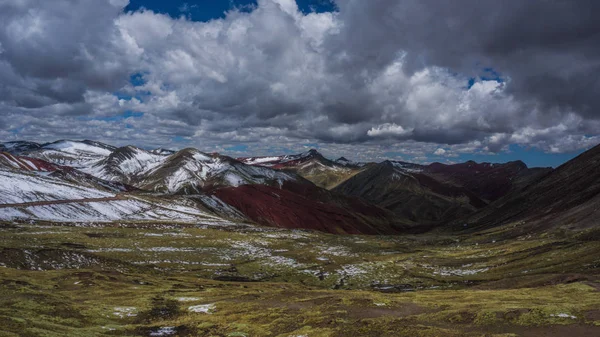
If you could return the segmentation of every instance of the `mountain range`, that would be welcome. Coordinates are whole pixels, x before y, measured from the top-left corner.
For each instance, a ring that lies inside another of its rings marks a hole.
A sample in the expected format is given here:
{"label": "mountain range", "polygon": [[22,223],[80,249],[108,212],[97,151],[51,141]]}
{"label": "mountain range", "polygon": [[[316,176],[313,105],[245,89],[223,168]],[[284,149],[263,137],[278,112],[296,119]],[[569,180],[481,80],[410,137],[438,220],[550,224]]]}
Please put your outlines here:
{"label": "mountain range", "polygon": [[384,234],[432,230],[483,230],[510,223],[529,230],[545,230],[559,227],[586,228],[596,224],[597,206],[600,202],[600,148],[596,147],[557,168],[530,168],[520,161],[499,164],[468,162],[456,164],[435,163],[427,165],[387,160],[379,163],[357,163],[342,157],[332,161],[313,149],[300,154],[263,157],[233,158],[215,153],[207,153],[191,148],[175,151],[163,149],[146,150],[133,146],[117,147],[90,140],[79,141],[62,140],[51,143],[19,142],[0,143],[0,172],[2,176],[0,218],[5,220],[34,219],[49,221],[122,221],[142,219],[155,221],[217,219],[222,223],[233,220],[274,227],[310,229],[331,233]]}

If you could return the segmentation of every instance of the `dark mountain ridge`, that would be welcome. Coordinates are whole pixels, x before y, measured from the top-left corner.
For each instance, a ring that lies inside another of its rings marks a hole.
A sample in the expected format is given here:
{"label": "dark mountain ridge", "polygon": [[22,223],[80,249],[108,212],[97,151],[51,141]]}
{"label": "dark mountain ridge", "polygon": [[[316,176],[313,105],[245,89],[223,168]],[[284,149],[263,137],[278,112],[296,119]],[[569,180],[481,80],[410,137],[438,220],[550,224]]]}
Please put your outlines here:
{"label": "dark mountain ridge", "polygon": [[511,223],[516,224],[521,231],[541,231],[554,228],[581,229],[598,226],[600,217],[600,144],[555,169],[539,177],[527,185],[513,191],[465,220],[463,225],[457,221],[453,227],[459,229],[467,224],[468,230],[477,230],[495,227]]}
{"label": "dark mountain ridge", "polygon": [[445,223],[471,214],[515,189],[526,185],[539,176],[547,173],[550,169],[529,169],[522,161],[511,162],[504,164],[476,163],[472,161],[460,164],[448,165],[438,163],[423,165],[404,162],[385,161],[369,167],[336,187],[334,191],[347,195],[361,198],[392,211],[398,216],[413,222],[428,225]]}

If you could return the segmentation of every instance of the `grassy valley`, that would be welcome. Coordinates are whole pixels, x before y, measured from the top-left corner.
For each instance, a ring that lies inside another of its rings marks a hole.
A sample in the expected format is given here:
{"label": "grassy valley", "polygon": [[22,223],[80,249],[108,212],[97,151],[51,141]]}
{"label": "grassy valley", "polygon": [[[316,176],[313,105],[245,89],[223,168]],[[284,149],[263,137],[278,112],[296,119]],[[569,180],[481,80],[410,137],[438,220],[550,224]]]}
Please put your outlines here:
{"label": "grassy valley", "polygon": [[0,277],[0,320],[5,336],[347,336],[357,334],[365,336],[561,336],[567,331],[574,336],[589,336],[600,331],[600,247],[597,233],[590,230],[567,234],[560,232],[520,236],[515,240],[501,240],[502,232],[515,230],[510,226],[472,236],[439,232],[414,236],[339,236],[315,232],[241,226],[216,227],[148,222],[144,223],[87,224],[25,223],[3,225],[1,230]]}

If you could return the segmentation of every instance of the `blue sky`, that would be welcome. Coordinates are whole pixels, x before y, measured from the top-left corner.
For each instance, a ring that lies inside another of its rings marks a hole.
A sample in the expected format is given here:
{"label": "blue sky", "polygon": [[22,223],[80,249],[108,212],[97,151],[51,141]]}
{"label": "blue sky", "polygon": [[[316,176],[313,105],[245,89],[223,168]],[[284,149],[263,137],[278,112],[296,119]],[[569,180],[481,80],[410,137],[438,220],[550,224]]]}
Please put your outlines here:
{"label": "blue sky", "polygon": [[[256,4],[256,0],[171,0],[167,1],[163,0],[130,0],[130,5],[125,9],[128,11],[133,11],[144,8],[169,15],[173,17],[179,17],[183,15],[195,21],[208,21],[212,19],[220,18],[224,17],[224,13],[234,7],[242,9],[247,8]],[[328,0],[297,0],[298,7],[305,13],[332,11],[335,9],[334,4]]]}

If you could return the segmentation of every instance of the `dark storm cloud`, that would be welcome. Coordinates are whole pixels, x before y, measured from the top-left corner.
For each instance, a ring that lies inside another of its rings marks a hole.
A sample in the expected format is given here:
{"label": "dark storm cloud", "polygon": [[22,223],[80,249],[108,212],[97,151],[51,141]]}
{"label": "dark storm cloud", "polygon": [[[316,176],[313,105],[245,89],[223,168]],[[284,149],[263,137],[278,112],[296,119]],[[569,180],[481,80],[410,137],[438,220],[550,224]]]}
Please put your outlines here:
{"label": "dark storm cloud", "polygon": [[[515,0],[501,1],[489,0],[475,1],[467,0],[447,1],[425,0],[376,0],[372,1],[348,0],[337,0],[342,20],[345,24],[339,44],[351,57],[341,64],[352,69],[363,69],[366,65],[380,70],[395,58],[399,49],[407,52],[405,68],[411,72],[432,65],[447,67],[455,71],[474,76],[480,75],[483,68],[492,67],[504,75],[510,76],[511,82],[508,92],[524,100],[535,99],[544,109],[559,107],[567,111],[572,110],[587,117],[598,117],[600,105],[600,43],[600,20],[596,17],[600,10],[600,2],[591,0],[541,0],[521,1]],[[352,39],[353,43],[343,43]]]}
{"label": "dark storm cloud", "polygon": [[67,0],[47,1],[26,0],[22,1],[0,1],[0,63],[4,64],[5,70],[14,73],[19,83],[14,83],[3,100],[12,101],[14,105],[28,108],[37,107],[58,103],[74,103],[83,101],[85,92],[90,89],[111,90],[121,87],[126,83],[127,72],[125,63],[128,55],[116,46],[118,32],[113,23],[113,19],[122,9],[123,1],[97,1],[87,0],[81,1]]}
{"label": "dark storm cloud", "polygon": [[[191,145],[224,148],[226,144],[242,142],[261,149],[274,144],[285,148],[325,141],[332,148],[351,152],[360,147],[362,155],[375,158],[386,152],[400,152],[405,145],[409,155],[421,158],[434,151],[451,158],[458,153],[504,151],[510,143],[536,147],[551,153],[584,148],[600,141],[598,113],[600,106],[600,52],[599,21],[593,17],[600,9],[597,1],[387,0],[337,0],[338,13],[301,13],[293,0],[260,0],[252,11],[231,11],[225,18],[200,23],[143,10],[123,13],[127,0],[4,0],[0,5],[0,139],[69,137],[115,139],[114,143],[165,144],[179,136]],[[131,117],[131,111],[144,113]]]}

